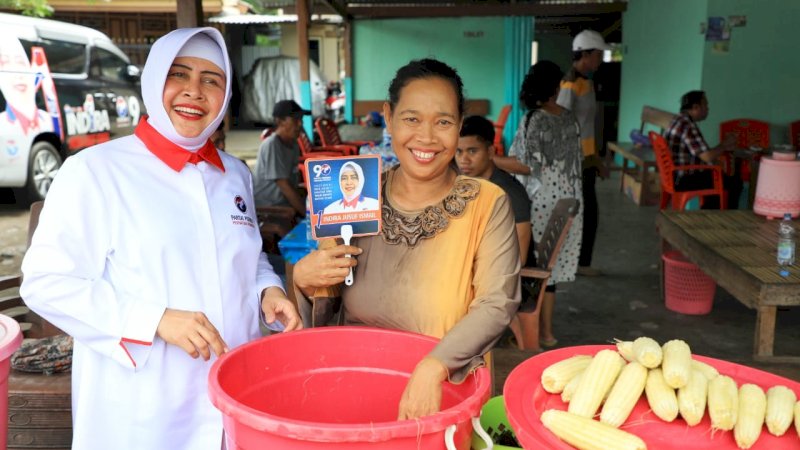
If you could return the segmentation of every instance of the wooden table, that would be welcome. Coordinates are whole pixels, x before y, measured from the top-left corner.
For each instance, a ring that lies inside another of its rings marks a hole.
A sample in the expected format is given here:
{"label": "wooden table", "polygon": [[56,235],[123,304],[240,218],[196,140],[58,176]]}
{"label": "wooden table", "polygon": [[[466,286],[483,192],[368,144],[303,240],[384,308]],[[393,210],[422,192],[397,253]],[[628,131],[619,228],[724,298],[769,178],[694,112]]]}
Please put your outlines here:
{"label": "wooden table", "polygon": [[757,309],[757,315],[754,340],[754,359],[769,362],[800,362],[800,356],[773,356],[773,349],[777,306],[800,306],[800,266],[796,264],[788,268],[789,276],[783,277],[779,274],[776,254],[778,221],[770,221],[749,211],[739,210],[706,210],[702,211],[662,211],[656,218],[657,229],[664,240],[696,264],[722,287],[748,308]]}
{"label": "wooden table", "polygon": [[[624,192],[624,180],[626,174],[631,175],[641,184],[641,205],[648,204],[657,204],[658,200],[656,199],[657,193],[651,193],[649,188],[650,184],[649,176],[658,177],[657,167],[654,152],[651,147],[638,147],[629,142],[608,142],[608,150],[620,156],[622,160],[621,169],[622,173],[620,177],[620,191]],[[633,166],[629,168],[629,161]]]}

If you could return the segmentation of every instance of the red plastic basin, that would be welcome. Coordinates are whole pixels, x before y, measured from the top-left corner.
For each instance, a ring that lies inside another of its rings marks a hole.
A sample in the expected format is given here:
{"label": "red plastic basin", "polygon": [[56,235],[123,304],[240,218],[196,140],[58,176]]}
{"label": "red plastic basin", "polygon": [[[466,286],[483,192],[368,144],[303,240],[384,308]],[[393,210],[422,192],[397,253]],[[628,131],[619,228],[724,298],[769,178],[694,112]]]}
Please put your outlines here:
{"label": "red plastic basin", "polygon": [[272,335],[241,346],[215,361],[209,375],[209,392],[212,403],[221,411],[229,450],[282,449],[446,449],[445,432],[454,426],[454,449],[469,449],[472,430],[471,419],[480,415],[481,406],[489,399],[490,377],[487,369],[481,368],[459,385],[443,383],[442,412],[416,420],[396,421],[399,400],[416,364],[435,347],[438,340],[413,333],[364,327],[328,327]]}
{"label": "red plastic basin", "polygon": [[[542,425],[540,418],[541,413],[549,409],[567,410],[568,405],[561,401],[560,394],[549,394],[541,387],[541,374],[545,368],[556,362],[577,354],[594,355],[602,349],[617,349],[613,345],[591,345],[564,348],[546,352],[533,357],[518,365],[509,375],[504,386],[504,397],[509,421],[521,445],[526,449],[570,450],[574,448],[561,441]],[[738,450],[732,431],[718,431],[712,434],[708,411],[698,425],[691,427],[680,417],[669,423],[660,419],[651,411],[643,394],[628,419],[620,428],[636,435],[644,441],[649,449],[668,450]],[[732,377],[739,387],[746,382],[760,386],[765,391],[775,385],[784,385],[800,396],[800,383],[763,371],[713,358],[691,355],[696,359],[713,366],[722,374]],[[800,448],[793,424],[781,438],[770,434],[765,427],[751,450],[787,450]]]}

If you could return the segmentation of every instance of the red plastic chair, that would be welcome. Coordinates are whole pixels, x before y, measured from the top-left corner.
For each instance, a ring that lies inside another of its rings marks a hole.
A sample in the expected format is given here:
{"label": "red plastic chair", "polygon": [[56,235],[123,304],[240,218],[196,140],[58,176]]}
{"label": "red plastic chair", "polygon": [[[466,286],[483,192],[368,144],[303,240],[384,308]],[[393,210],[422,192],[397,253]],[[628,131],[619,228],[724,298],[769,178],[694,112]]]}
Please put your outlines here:
{"label": "red plastic chair", "polygon": [[791,123],[789,131],[790,133],[790,141],[791,145],[795,147],[795,149],[800,150],[800,120]]}
{"label": "red plastic chair", "polygon": [[305,132],[302,130],[298,139],[298,145],[300,149],[301,159],[302,160],[312,157],[353,156],[358,154],[358,147],[351,145],[332,145],[314,146]]}
{"label": "red plastic chair", "polygon": [[[770,133],[769,124],[765,122],[753,119],[734,119],[720,123],[720,141],[724,140],[730,133],[736,135],[736,148],[747,149],[754,146],[766,149],[770,144]],[[743,161],[741,167],[741,178],[745,183],[750,181],[751,170],[749,162]],[[730,167],[725,171],[729,174],[733,173],[734,168],[727,159],[725,164]]]}
{"label": "red plastic chair", "polygon": [[511,109],[512,105],[508,104],[501,109],[496,122],[494,122],[495,136],[493,145],[495,146],[496,154],[500,156],[505,156],[503,134]]}
{"label": "red plastic chair", "polygon": [[332,120],[325,118],[320,118],[315,121],[315,128],[320,137],[323,146],[347,145],[359,147],[366,145],[374,146],[374,142],[365,140],[347,141],[342,141],[336,124]]}
{"label": "red plastic chair", "polygon": [[[678,166],[674,165],[672,153],[664,137],[652,130],[649,134],[652,143],[661,180],[661,193],[660,210],[665,209],[671,200],[672,208],[676,210],[683,210],[690,199],[699,196],[702,203],[703,197],[714,195],[720,197],[720,209],[725,209],[727,196],[723,187],[722,167],[714,165],[684,165]],[[686,170],[701,170],[712,171],[713,181],[713,188],[709,189],[690,191],[676,191],[674,185],[674,172]]]}

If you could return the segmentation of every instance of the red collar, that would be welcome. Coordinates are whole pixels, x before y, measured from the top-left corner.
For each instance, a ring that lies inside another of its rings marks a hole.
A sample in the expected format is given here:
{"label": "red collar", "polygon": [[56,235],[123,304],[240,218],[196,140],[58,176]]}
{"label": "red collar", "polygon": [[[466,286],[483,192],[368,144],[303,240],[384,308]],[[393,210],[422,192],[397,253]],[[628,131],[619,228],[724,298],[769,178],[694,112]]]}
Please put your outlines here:
{"label": "red collar", "polygon": [[353,199],[354,200],[348,201],[344,198],[342,199],[343,207],[351,207],[355,208],[356,207],[359,200],[360,196],[358,196]]}
{"label": "red collar", "polygon": [[21,127],[24,134],[27,135],[33,129],[38,129],[39,123],[38,119],[39,119],[38,109],[35,111],[32,119],[29,119],[22,115],[15,109],[10,105],[8,105],[8,109],[10,109],[14,119],[19,123]]}
{"label": "red collar", "polygon": [[163,136],[147,122],[147,117],[143,117],[139,122],[134,132],[136,136],[140,139],[151,152],[171,168],[179,173],[187,163],[195,164],[204,160],[224,172],[225,169],[217,150],[209,139],[197,152],[192,152],[185,149],[170,141]]}

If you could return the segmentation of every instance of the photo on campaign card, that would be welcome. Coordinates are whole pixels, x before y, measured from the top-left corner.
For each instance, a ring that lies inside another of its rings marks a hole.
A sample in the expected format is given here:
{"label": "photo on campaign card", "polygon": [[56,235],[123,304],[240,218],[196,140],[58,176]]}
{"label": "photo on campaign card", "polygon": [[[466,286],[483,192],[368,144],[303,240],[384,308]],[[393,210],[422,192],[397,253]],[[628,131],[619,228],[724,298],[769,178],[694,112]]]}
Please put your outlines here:
{"label": "photo on campaign card", "polygon": [[359,236],[377,234],[381,229],[381,160],[379,155],[364,155],[329,158],[313,158],[306,160],[305,165],[307,177],[306,183],[310,200],[313,235],[314,239],[340,237],[342,233],[342,225],[352,225],[353,236]]}

